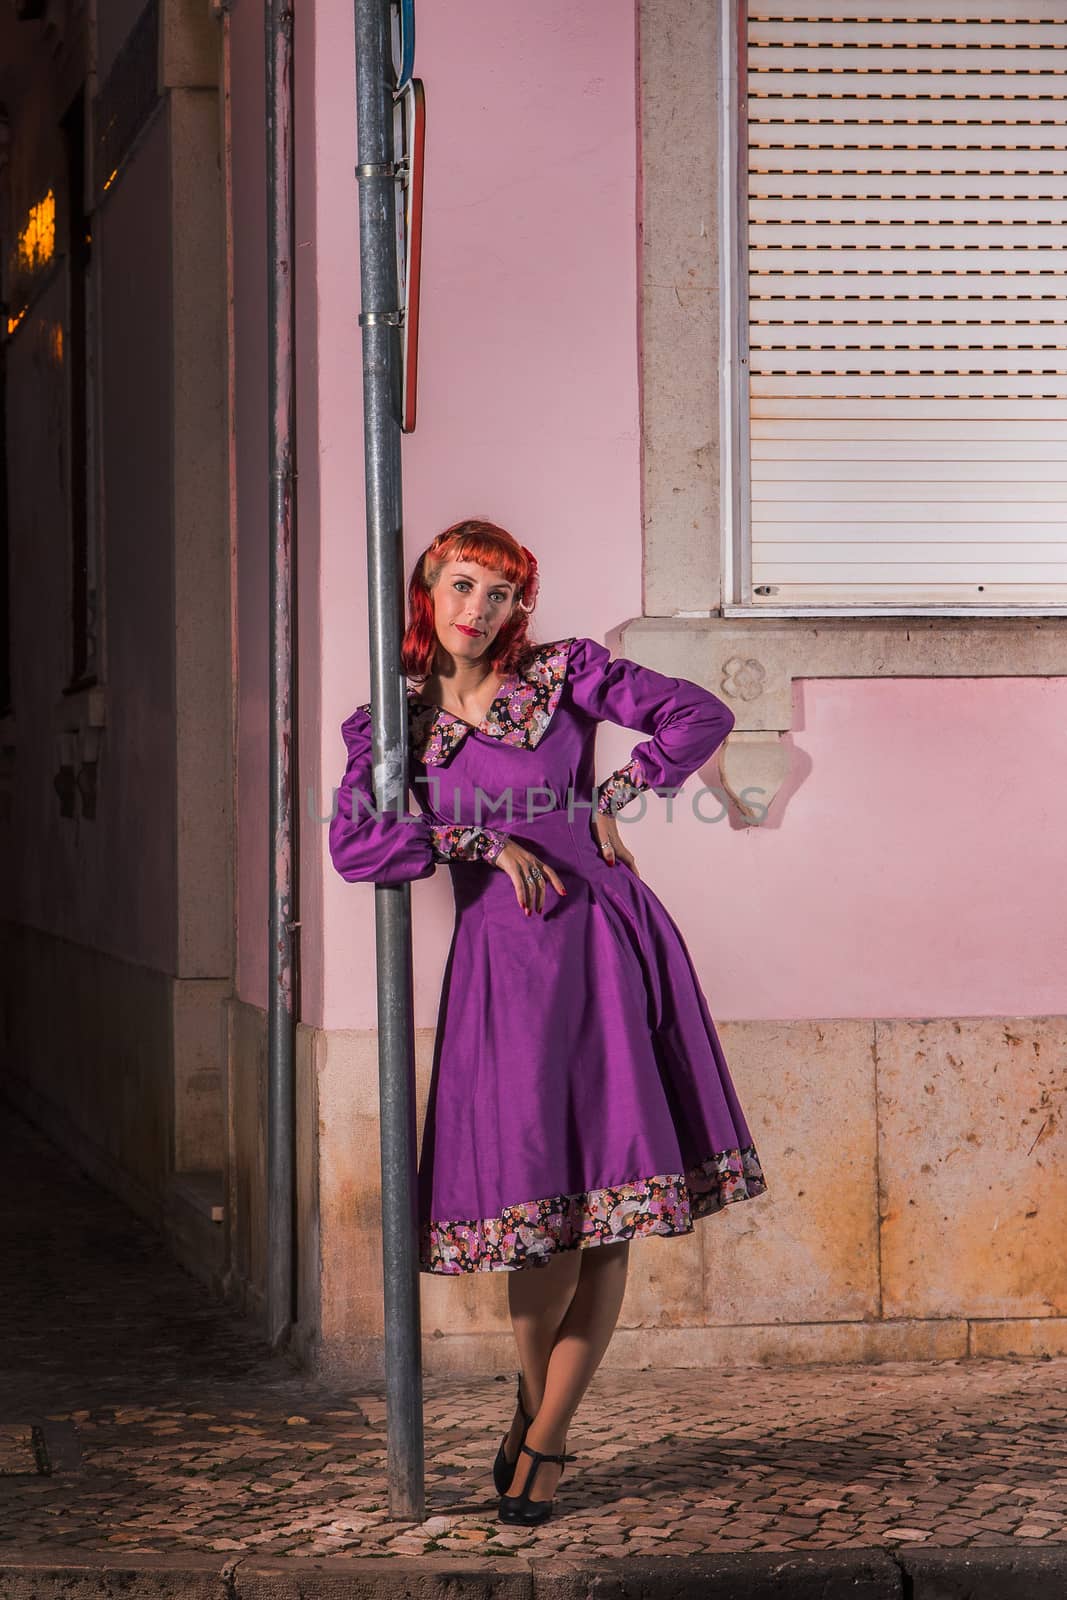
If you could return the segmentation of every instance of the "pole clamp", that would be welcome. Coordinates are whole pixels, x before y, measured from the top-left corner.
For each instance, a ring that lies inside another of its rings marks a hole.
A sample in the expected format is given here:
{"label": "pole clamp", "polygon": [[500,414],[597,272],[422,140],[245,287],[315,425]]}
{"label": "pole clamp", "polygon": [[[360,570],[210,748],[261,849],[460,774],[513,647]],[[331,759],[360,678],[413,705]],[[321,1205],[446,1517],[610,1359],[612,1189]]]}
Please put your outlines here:
{"label": "pole clamp", "polygon": [[384,312],[360,312],[358,322],[361,327],[371,327],[379,325],[399,327],[403,325],[403,311],[386,311]]}
{"label": "pole clamp", "polygon": [[383,163],[369,163],[357,164],[354,169],[357,180],[367,178],[388,177],[393,178],[397,176],[398,164],[394,162],[385,162]]}

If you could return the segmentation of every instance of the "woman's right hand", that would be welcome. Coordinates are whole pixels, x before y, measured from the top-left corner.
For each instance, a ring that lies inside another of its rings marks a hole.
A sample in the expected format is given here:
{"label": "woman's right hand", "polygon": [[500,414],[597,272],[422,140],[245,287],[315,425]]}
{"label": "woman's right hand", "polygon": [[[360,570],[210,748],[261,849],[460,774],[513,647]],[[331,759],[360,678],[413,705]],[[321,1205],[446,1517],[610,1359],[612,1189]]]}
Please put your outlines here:
{"label": "woman's right hand", "polygon": [[[543,912],[546,881],[550,881],[557,892],[565,896],[567,892],[557,873],[552,868],[514,840],[510,840],[497,856],[494,865],[507,873],[514,885],[519,906],[526,916],[530,915],[532,910]],[[532,881],[528,881],[528,873],[538,868],[543,876]]]}

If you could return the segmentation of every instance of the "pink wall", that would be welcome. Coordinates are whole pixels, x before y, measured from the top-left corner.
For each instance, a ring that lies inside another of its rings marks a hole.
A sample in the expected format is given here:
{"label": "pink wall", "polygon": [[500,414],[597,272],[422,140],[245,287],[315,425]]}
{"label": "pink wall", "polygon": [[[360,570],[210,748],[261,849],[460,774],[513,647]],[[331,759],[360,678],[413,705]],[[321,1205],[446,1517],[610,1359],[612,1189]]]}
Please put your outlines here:
{"label": "pink wall", "polygon": [[[724,1019],[915,1017],[1060,1014],[1067,998],[1062,922],[1051,886],[1067,881],[1067,849],[1050,770],[1067,771],[1067,680],[1042,678],[807,680],[795,687],[790,776],[759,827],[748,828],[735,819],[693,823],[691,792],[681,799],[678,829],[650,818],[626,836],[642,871],[683,928],[715,1016]],[[710,820],[720,813],[715,796],[706,796],[700,806]]]}
{"label": "pink wall", "polygon": [[[571,632],[598,634],[640,610],[639,448],[636,332],[635,95],[633,14],[610,0],[575,7],[561,0],[537,6],[482,0],[459,7],[423,5],[419,10],[416,69],[427,85],[428,124],[419,428],[404,441],[407,564],[440,528],[464,515],[484,514],[507,525],[536,552],[546,571],[537,634],[545,640]],[[345,766],[339,723],[368,693],[358,339],[350,17],[319,14],[317,45],[319,133],[319,385],[323,620],[322,813]],[[329,865],[323,829],[323,1024],[373,1027],[373,888],[342,882]],[[446,868],[411,889],[416,923],[417,1022],[432,1024],[453,910]],[[305,938],[305,972],[313,959]]]}
{"label": "pink wall", "polygon": [[793,745],[796,767],[789,793],[778,797],[767,824],[745,842],[733,838],[718,866],[727,903],[748,906],[728,943],[717,940],[714,969],[728,1015],[751,1017],[928,1017],[1062,1013],[1067,997],[1064,937],[1052,887],[1067,881],[1067,848],[1053,774],[1067,769],[1067,680],[1038,678],[941,679],[902,678],[890,680],[812,680],[797,686]]}
{"label": "pink wall", "polygon": [[[419,428],[404,444],[407,563],[450,520],[482,513],[506,524],[538,553],[545,573],[536,631],[543,640],[576,632],[600,637],[641,610],[633,17],[615,4],[472,4],[420,8],[417,66],[427,85],[429,127]],[[1052,813],[1049,730],[1067,727],[1067,690],[1061,680],[917,679],[804,681],[795,688],[794,772],[761,828],[697,821],[685,796],[672,823],[659,801],[629,836],[643,875],[682,926],[716,1015],[724,1019],[1029,1014],[1063,1010],[1063,947],[1047,885],[1063,881],[1067,850]],[[301,326],[301,520],[321,539],[319,631],[309,639],[315,604],[305,597],[301,776],[303,1020],[331,1027],[374,1027],[373,888],[343,883],[330,868],[324,825],[309,820],[306,793],[323,816],[345,765],[339,722],[368,692],[354,136],[351,14],[318,12],[314,45],[314,149],[302,149],[300,184],[316,181],[314,219],[304,212],[296,261],[307,291]],[[266,750],[263,694],[266,628],[265,562],[258,578],[243,578],[241,994],[265,1001]],[[447,869],[414,885],[416,1021],[433,1024],[453,913]],[[239,313],[250,349],[258,316],[256,242],[249,237]],[[636,735],[605,726],[598,742],[601,775],[627,755]],[[257,367],[245,379],[243,451],[263,412]],[[257,491],[242,510],[242,539],[261,512]],[[1060,771],[1067,762],[1067,738],[1057,730]],[[321,716],[314,653],[321,648]]]}

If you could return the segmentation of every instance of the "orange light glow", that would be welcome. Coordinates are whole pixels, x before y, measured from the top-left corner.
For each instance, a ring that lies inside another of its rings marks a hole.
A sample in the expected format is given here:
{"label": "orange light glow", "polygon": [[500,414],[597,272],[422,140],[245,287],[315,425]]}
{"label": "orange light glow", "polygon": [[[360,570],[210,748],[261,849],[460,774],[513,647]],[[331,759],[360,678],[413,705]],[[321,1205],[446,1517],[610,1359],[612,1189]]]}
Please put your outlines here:
{"label": "orange light glow", "polygon": [[55,249],[55,193],[50,189],[41,201],[31,207],[24,227],[19,231],[17,243],[17,254],[19,267],[30,272],[41,269],[52,259]]}

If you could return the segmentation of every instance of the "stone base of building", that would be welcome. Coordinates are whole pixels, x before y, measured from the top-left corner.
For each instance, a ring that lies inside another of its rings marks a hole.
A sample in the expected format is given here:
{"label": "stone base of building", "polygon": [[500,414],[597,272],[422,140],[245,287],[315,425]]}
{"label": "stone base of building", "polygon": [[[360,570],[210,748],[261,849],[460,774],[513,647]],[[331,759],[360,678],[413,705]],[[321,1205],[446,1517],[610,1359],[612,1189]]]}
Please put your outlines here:
{"label": "stone base of building", "polygon": [[[1067,1227],[1067,1187],[1057,1108],[1067,1087],[1067,1018],[983,1018],[716,1022],[768,1181],[767,1193],[699,1220],[691,1236],[636,1240],[621,1318],[604,1364],[625,1367],[919,1360],[1067,1353],[1067,1261],[1057,1245]],[[300,1028],[297,1047],[300,1323],[295,1335],[299,1357],[326,1378],[376,1377],[383,1371],[377,1034]],[[261,1183],[266,1040],[265,1014],[231,1002],[231,1280],[249,1280],[246,1306],[262,1296],[264,1202]],[[420,1273],[424,1362],[427,1372],[504,1372],[516,1365],[503,1272],[436,1277]],[[418,1142],[432,1058],[433,1030],[416,1034]]]}
{"label": "stone base of building", "polygon": [[[606,1366],[758,1365],[1067,1355],[1067,1186],[1060,1112],[1067,1089],[1067,1017],[716,1022],[767,1179],[767,1192],[698,1220],[692,1235],[635,1240],[626,1295]],[[7,1045],[3,1093],[93,1176],[163,1231],[177,1257],[254,1321],[265,1323],[267,1014],[232,997],[214,980],[179,980],[34,930],[0,924],[0,1034]],[[298,1320],[293,1331],[294,1355],[325,1378],[374,1378],[383,1372],[377,1036],[373,1031],[326,1031],[300,1025],[297,1037]],[[419,1275],[426,1371],[482,1374],[515,1367],[505,1272],[434,1277]],[[417,1146],[432,1059],[433,1029],[416,1036]]]}

